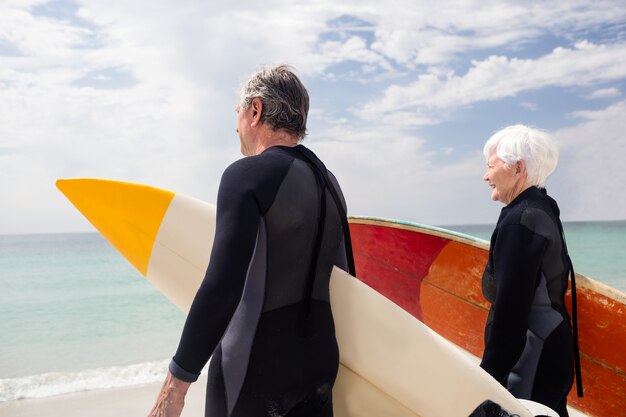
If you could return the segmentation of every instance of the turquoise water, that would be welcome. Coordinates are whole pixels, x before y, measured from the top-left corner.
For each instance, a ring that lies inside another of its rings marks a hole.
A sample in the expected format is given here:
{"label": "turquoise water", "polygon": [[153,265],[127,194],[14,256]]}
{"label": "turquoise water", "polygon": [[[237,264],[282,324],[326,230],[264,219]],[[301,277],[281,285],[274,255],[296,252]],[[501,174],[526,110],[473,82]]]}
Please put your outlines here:
{"label": "turquoise water", "polygon": [[[37,396],[44,391],[53,394],[71,391],[77,373],[88,369],[107,368],[92,375],[92,379],[100,380],[103,387],[113,386],[126,366],[134,364],[147,364],[141,369],[135,369],[136,373],[145,375],[138,382],[152,382],[155,366],[150,362],[172,357],[185,316],[159,293],[97,233],[83,234],[0,236],[0,356],[0,401],[20,397]],[[26,392],[20,394],[12,391],[20,387]],[[56,391],[50,387],[61,384]],[[35,378],[22,379],[27,376],[40,376]],[[115,365],[123,368],[107,369]]]}
{"label": "turquoise water", "polygon": [[[582,274],[620,290],[626,293],[626,221],[607,221],[605,222],[567,222],[563,224],[568,249],[576,272]],[[459,226],[443,226],[445,228],[489,240],[495,225],[461,225]]]}
{"label": "turquoise water", "polygon": [[[83,390],[155,382],[164,378],[167,361],[174,354],[185,317],[113,249],[98,233],[81,234],[35,235],[0,235],[0,364],[0,401],[22,398],[41,397]],[[626,221],[610,222],[568,223],[564,225],[571,254],[577,271],[626,292]],[[452,230],[488,239],[494,226],[447,226]]]}

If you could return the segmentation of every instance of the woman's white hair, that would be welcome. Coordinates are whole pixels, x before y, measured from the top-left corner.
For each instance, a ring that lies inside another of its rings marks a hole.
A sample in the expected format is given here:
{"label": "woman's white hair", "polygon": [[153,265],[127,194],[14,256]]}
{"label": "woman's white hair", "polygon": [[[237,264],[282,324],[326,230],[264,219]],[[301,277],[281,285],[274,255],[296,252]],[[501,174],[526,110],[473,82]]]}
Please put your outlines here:
{"label": "woman's white hair", "polygon": [[544,189],[547,178],[556,168],[558,161],[558,149],[551,135],[543,131],[525,126],[526,125],[517,124],[505,128],[492,135],[484,145],[483,152],[487,161],[494,150],[497,157],[503,161],[506,167],[510,167],[520,160],[525,161],[527,172],[527,183]]}

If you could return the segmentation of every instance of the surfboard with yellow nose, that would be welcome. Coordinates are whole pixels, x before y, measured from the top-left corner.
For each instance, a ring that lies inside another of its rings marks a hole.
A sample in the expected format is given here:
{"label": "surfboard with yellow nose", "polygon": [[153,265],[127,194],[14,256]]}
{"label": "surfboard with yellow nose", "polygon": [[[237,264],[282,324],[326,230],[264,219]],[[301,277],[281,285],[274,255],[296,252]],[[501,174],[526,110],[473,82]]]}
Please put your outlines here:
{"label": "surfboard with yellow nose", "polygon": [[[331,302],[339,346],[341,364],[333,395],[335,415],[339,417],[409,417],[468,416],[487,400],[497,403],[510,414],[526,417],[534,415],[464,353],[398,306],[365,284],[338,268],[334,268],[330,281]],[[215,233],[215,206],[188,196],[139,184],[99,179],[62,179],[56,185],[108,241],[145,277],[182,311],[187,313],[207,267]]]}

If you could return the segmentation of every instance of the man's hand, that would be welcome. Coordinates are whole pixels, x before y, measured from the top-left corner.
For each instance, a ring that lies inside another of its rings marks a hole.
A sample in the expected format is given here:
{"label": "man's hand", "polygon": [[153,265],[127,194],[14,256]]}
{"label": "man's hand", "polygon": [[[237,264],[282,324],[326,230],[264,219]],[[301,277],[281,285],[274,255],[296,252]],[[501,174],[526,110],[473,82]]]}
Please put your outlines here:
{"label": "man's hand", "polygon": [[148,415],[148,417],[180,417],[184,406],[184,400],[188,389],[191,384],[175,378],[169,371],[167,376],[159,394],[156,403]]}

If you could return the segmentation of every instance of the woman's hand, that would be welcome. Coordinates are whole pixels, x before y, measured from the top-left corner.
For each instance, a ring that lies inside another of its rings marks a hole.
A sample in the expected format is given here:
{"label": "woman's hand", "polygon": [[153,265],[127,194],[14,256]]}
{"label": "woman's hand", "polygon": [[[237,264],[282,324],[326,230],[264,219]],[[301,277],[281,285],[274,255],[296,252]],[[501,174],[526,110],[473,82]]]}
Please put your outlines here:
{"label": "woman's hand", "polygon": [[169,371],[167,376],[159,394],[156,403],[148,415],[148,417],[180,417],[184,406],[184,400],[188,389],[191,384],[175,378]]}

